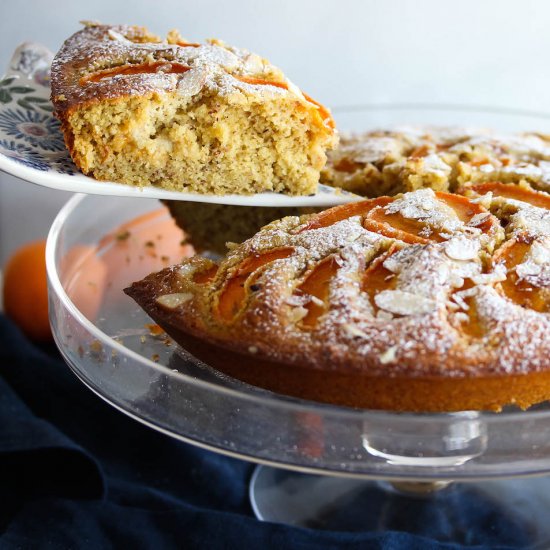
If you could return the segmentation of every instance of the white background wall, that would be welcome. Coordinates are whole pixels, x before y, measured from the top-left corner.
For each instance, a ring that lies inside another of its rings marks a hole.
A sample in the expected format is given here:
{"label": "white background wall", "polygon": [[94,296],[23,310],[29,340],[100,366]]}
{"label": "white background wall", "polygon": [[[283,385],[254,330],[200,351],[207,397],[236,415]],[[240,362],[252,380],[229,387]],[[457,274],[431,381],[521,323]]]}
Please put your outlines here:
{"label": "white background wall", "polygon": [[[78,21],[83,19],[141,24],[160,34],[176,26],[188,39],[199,40],[206,37],[218,37],[262,54],[284,69],[288,76],[314,97],[332,106],[377,102],[434,102],[528,108],[550,112],[550,2],[543,0],[362,0],[313,0],[280,0],[269,2],[254,0],[127,0],[72,0],[0,0],[0,70],[6,66],[12,51],[19,43],[28,40],[42,42],[55,51],[64,39],[79,28]],[[11,250],[27,240],[44,236],[54,215],[67,196],[63,193],[41,189],[0,173],[0,266]]]}

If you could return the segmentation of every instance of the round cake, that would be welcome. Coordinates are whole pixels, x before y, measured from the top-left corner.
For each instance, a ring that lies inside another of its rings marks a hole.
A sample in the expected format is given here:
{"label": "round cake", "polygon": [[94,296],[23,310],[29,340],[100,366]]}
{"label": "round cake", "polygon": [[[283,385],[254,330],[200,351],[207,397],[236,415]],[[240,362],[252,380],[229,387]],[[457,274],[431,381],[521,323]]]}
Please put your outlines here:
{"label": "round cake", "polygon": [[254,237],[234,247],[219,264],[197,256],[133,284],[126,291],[180,344],[213,367],[245,382],[292,396],[353,407],[406,411],[498,410],[507,405],[526,407],[550,398],[550,338],[550,196],[521,185],[489,182],[469,185],[466,196],[425,189],[353,203],[308,216],[283,218],[264,227]]}

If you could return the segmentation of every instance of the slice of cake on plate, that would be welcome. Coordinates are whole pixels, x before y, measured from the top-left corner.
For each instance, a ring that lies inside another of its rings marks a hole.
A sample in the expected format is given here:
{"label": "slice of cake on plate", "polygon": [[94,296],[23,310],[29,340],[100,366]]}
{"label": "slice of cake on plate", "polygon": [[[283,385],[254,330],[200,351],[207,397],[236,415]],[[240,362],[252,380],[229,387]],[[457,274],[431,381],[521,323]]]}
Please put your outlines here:
{"label": "slice of cake on plate", "polygon": [[234,193],[247,194],[270,191],[299,195],[316,193],[320,171],[326,162],[325,151],[337,143],[333,120],[328,110],[305,94],[285,77],[281,71],[259,56],[216,40],[201,44],[187,42],[174,30],[164,42],[141,27],[88,24],[85,28],[69,38],[55,57],[52,66],[52,100],[73,160],[84,173],[100,180],[108,180],[138,186],[154,185],[171,190],[220,194]]}

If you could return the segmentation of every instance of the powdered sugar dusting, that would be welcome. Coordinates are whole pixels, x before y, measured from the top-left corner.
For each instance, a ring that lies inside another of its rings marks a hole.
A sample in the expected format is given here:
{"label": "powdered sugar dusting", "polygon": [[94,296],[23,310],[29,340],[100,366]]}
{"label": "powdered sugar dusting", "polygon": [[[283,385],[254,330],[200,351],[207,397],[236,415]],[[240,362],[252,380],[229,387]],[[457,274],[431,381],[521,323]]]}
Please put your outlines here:
{"label": "powdered sugar dusting", "polygon": [[[229,253],[212,286],[218,293],[244,258],[280,247],[293,247],[294,254],[261,267],[254,276],[255,291],[236,326],[240,337],[273,359],[321,368],[368,369],[370,373],[421,375],[463,376],[484,367],[492,372],[520,370],[531,364],[541,368],[540,352],[549,342],[539,340],[526,346],[532,353],[531,359],[517,361],[517,343],[524,340],[528,328],[523,326],[524,309],[501,294],[498,284],[508,276],[502,262],[492,264],[483,259],[487,249],[480,232],[454,232],[447,241],[407,245],[364,229],[359,216],[354,216],[326,227],[303,231],[306,222],[297,218],[287,218],[271,225]],[[449,220],[460,229],[462,222],[429,190],[420,190],[396,200],[397,206],[389,205],[388,210],[408,214],[412,219],[439,220],[442,226],[449,228]],[[329,282],[328,305],[318,298],[294,291],[321,261],[330,256],[336,259],[337,271]],[[392,244],[398,247],[387,254],[382,264],[389,274],[385,279],[390,286],[374,292],[372,302],[362,285],[370,283],[364,277],[366,269],[376,258],[390,250]],[[519,272],[526,276],[541,275],[531,264],[540,261],[542,252],[536,248]],[[309,303],[325,309],[314,326],[302,327],[302,322],[308,314]],[[483,333],[474,337],[466,335],[462,329],[475,311]],[[529,311],[528,317],[539,326],[550,327],[547,314]],[[229,339],[232,328],[225,326],[219,330]],[[505,327],[511,319],[515,325],[515,333]],[[501,349],[508,349],[506,358],[501,356]]]}
{"label": "powdered sugar dusting", "polygon": [[[384,208],[387,213],[398,213],[406,218],[445,228],[448,234],[445,240],[413,245],[366,230],[361,216],[353,216],[324,227],[308,229],[311,218],[289,217],[269,225],[252,238],[233,249],[222,262],[216,278],[199,290],[180,267],[178,280],[188,279],[182,291],[204,293],[203,309],[197,312],[197,299],[183,304],[179,323],[190,330],[197,326],[209,327],[199,334],[229,346],[241,344],[258,348],[255,356],[311,368],[377,376],[440,377],[485,376],[500,373],[526,373],[545,369],[550,351],[550,315],[516,303],[504,293],[501,283],[512,275],[543,288],[549,288],[550,233],[547,224],[548,211],[530,206],[524,202],[498,198],[500,206],[494,211],[509,222],[505,233],[486,234],[477,226],[487,220],[488,212],[482,212],[467,224],[428,188],[402,195]],[[242,311],[234,321],[225,322],[216,317],[216,301],[245,259],[279,248],[292,247],[292,254],[259,267],[243,285],[246,291]],[[326,283],[326,299],[296,290],[326,258],[331,258],[336,271]],[[523,238],[530,232],[534,234],[522,262],[509,272],[497,254],[510,239]],[[314,324],[303,323],[313,306],[319,308],[320,313]],[[372,265],[380,266],[378,278],[365,275]]]}
{"label": "powdered sugar dusting", "polygon": [[520,230],[525,230],[532,235],[545,235],[550,234],[550,211],[544,210],[540,208],[532,207],[520,209],[511,219],[511,226]]}
{"label": "powdered sugar dusting", "polygon": [[[57,109],[61,111],[73,104],[94,100],[100,97],[104,99],[126,95],[143,95],[150,92],[177,92],[186,97],[191,97],[203,90],[209,90],[219,95],[244,94],[268,98],[272,97],[291,96],[298,101],[311,106],[298,88],[285,78],[282,72],[264,59],[245,50],[229,46],[216,39],[201,45],[172,44],[148,35],[138,28],[126,26],[91,25],[69,38],[58,53],[52,64],[52,89],[56,90],[57,95],[54,99]],[[82,78],[102,70],[131,65],[152,63],[166,60],[166,65],[159,66],[157,72],[115,76],[81,82]],[[173,62],[189,68],[188,73],[170,74],[170,66]],[[258,84],[243,82],[240,77],[257,80]],[[259,84],[263,81],[274,81],[277,86]]]}
{"label": "powdered sugar dusting", "polygon": [[418,294],[397,289],[395,290],[386,290],[379,293],[375,296],[375,302],[378,307],[393,314],[406,315],[419,315],[427,313],[437,308],[437,302],[430,298]]}

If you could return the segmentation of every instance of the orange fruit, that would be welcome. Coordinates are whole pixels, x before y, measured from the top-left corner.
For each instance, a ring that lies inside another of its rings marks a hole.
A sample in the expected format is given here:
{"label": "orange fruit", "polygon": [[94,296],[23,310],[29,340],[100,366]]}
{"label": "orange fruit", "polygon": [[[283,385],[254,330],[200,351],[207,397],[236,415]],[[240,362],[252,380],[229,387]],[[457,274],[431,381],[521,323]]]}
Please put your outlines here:
{"label": "orange fruit", "polygon": [[14,321],[29,338],[36,341],[45,341],[50,340],[52,336],[48,316],[48,306],[47,283],[45,255],[45,240],[29,243],[19,248],[9,259],[4,269],[4,278],[3,299],[5,314]]}

